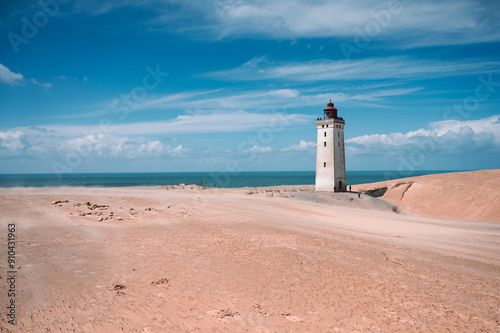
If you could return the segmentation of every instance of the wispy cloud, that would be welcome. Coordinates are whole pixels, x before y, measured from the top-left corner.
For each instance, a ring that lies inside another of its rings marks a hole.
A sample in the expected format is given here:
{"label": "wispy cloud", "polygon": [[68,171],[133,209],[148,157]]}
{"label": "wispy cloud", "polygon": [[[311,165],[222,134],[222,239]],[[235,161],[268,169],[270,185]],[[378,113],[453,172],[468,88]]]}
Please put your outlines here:
{"label": "wispy cloud", "polygon": [[11,85],[16,85],[21,84],[24,80],[24,76],[20,73],[15,73],[13,72],[8,68],[2,64],[0,64],[0,82],[2,82]]}
{"label": "wispy cloud", "polygon": [[142,8],[150,11],[152,17],[148,22],[150,27],[156,29],[164,29],[201,38],[217,39],[251,37],[296,41],[297,38],[354,38],[370,26],[378,25],[376,39],[393,42],[406,47],[494,42],[500,40],[500,32],[498,18],[500,11],[499,2],[487,0],[445,0],[437,2],[433,0],[386,2],[372,0],[350,1],[346,0],[334,1],[278,0],[255,0],[243,1],[225,0],[195,1],[189,2],[178,0],[161,1],[157,0],[145,0],[141,1],[77,1],[74,7],[81,11],[90,12],[95,15],[103,14],[118,8]]}
{"label": "wispy cloud", "polygon": [[[259,90],[240,92],[230,91],[226,91],[222,94],[213,94],[222,90],[218,90],[193,94],[187,93],[168,95],[159,98],[153,99],[144,104],[141,108],[157,108],[161,109],[168,108],[183,109],[198,108],[219,110],[258,109],[264,108],[266,109],[286,106],[286,101],[290,102],[299,96],[300,92],[294,89],[274,89],[265,91]],[[200,98],[203,95],[213,95],[208,97]]]}
{"label": "wispy cloud", "polygon": [[265,80],[310,81],[359,80],[369,80],[418,78],[436,78],[496,72],[500,72],[500,63],[493,61],[481,61],[474,59],[459,61],[451,61],[447,62],[438,60],[412,59],[408,57],[395,56],[383,58],[370,58],[355,60],[341,60],[337,61],[324,59],[301,62],[287,62],[277,63],[269,61],[264,57],[255,58],[240,66],[232,69],[208,73],[203,76],[230,81],[250,81]]}
{"label": "wispy cloud", "polygon": [[330,99],[340,102],[349,101],[380,101],[387,97],[399,96],[413,93],[422,90],[422,87],[405,88],[381,89],[374,87],[365,88],[361,86],[347,93],[327,91],[318,93],[322,89],[292,89],[288,88],[284,89],[259,90],[233,91],[219,89],[205,92],[188,92],[154,97],[138,106],[134,111],[158,109],[163,110],[180,109],[191,115],[201,115],[209,111],[220,111],[231,112],[235,110],[280,110],[291,108],[322,105]]}
{"label": "wispy cloud", "polygon": [[44,83],[41,83],[36,80],[37,79],[32,78],[31,77],[30,82],[35,85],[39,85],[45,88],[51,88],[52,86],[52,84],[48,82]]}
{"label": "wispy cloud", "polygon": [[[390,97],[412,94],[423,89],[423,87],[399,88],[396,82],[390,84],[370,85],[359,84],[354,87],[346,87],[346,92],[338,91],[333,93],[331,85],[327,86],[301,87],[296,89],[288,88],[281,88],[266,90],[257,90],[245,89],[244,91],[227,88],[203,91],[187,91],[178,93],[162,95],[153,95],[133,108],[127,109],[128,112],[133,112],[157,110],[171,110],[175,112],[183,112],[189,115],[203,115],[217,113],[230,113],[236,111],[262,111],[267,112],[271,110],[280,111],[296,108],[322,105],[331,99],[337,102],[353,101],[359,103],[373,102],[372,107],[378,107],[382,106],[377,102],[386,101]],[[101,117],[105,115],[116,115],[121,109],[112,108],[118,100],[114,100],[110,103],[100,103],[92,105],[95,109],[83,113],[66,115],[57,118],[69,119],[76,118]]]}
{"label": "wispy cloud", "polygon": [[171,105],[177,108],[188,107],[192,107],[192,104],[188,105],[184,103],[187,101],[193,100],[198,100],[196,97],[215,93],[220,91],[223,89],[214,89],[216,90],[200,91],[191,91],[173,94],[170,94],[159,97],[154,97],[143,102],[136,108],[137,110],[155,108],[165,108]]}
{"label": "wispy cloud", "polygon": [[[213,32],[221,37],[255,35],[273,38],[332,37],[354,37],[370,23],[379,23],[380,32],[378,35],[380,39],[407,39],[408,30],[414,31],[412,40],[418,40],[432,33],[432,38],[421,39],[421,44],[432,45],[437,43],[456,44],[475,42],[470,37],[480,38],[480,42],[489,41],[498,41],[500,36],[497,31],[498,23],[493,21],[494,13],[498,14],[500,7],[491,1],[461,0],[436,2],[429,0],[416,2],[405,1],[390,3],[371,0],[354,1],[314,2],[299,0],[256,0],[244,2],[232,1],[218,2],[215,11],[220,24]],[[485,17],[491,18],[485,23]]]}
{"label": "wispy cloud", "polygon": [[[141,135],[146,136],[160,134],[198,133],[233,132],[242,132],[256,130],[276,124],[301,124],[309,122],[311,117],[301,114],[271,113],[262,113],[242,111],[238,111],[230,113],[215,112],[204,114],[180,115],[173,120],[144,122],[111,125],[107,131],[116,135]],[[84,133],[89,132],[96,128],[92,126],[68,125],[67,126],[55,125],[42,125],[49,131],[54,131],[60,135],[71,137],[78,133]],[[17,130],[23,130],[22,127]]]}

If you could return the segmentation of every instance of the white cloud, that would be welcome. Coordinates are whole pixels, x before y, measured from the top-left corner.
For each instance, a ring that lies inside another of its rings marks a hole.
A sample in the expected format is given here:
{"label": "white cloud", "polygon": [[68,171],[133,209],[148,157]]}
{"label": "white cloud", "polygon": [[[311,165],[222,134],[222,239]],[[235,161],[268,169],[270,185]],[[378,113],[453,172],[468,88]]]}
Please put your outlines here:
{"label": "white cloud", "polygon": [[439,121],[431,123],[427,129],[420,129],[404,133],[377,134],[360,136],[346,140],[346,147],[352,154],[369,154],[382,152],[394,155],[406,153],[417,150],[422,150],[435,152],[439,152],[445,154],[453,154],[477,150],[488,150],[500,152],[500,114],[483,119],[466,121],[452,120]]}
{"label": "white cloud", "polygon": [[[185,101],[201,95],[211,94],[219,91],[222,89],[217,89],[215,90],[206,91],[184,92],[175,94],[171,94],[159,97],[149,99],[139,105],[136,109],[138,110],[150,108],[164,108],[174,104],[176,108],[184,106],[186,107],[192,107],[192,103],[190,106],[183,105],[181,101]],[[116,104],[120,101],[116,100],[112,102],[112,105]]]}
{"label": "white cloud", "polygon": [[279,89],[277,90],[272,90],[266,93],[267,96],[274,96],[286,98],[294,98],[300,95],[300,94],[297,90],[293,89]]}
{"label": "white cloud", "polygon": [[[258,130],[263,128],[277,126],[275,127],[286,126],[292,124],[303,124],[310,121],[310,116],[302,114],[270,113],[262,113],[242,111],[227,113],[216,113],[185,115],[179,115],[175,119],[167,121],[159,121],[112,125],[112,131],[114,135],[143,135],[166,134],[190,133],[241,132]],[[71,137],[76,133],[84,133],[93,129],[91,127],[82,126],[76,125],[72,126],[48,125],[42,125],[50,130],[54,130],[61,134]]]}
{"label": "white cloud", "polygon": [[8,68],[2,64],[0,64],[0,82],[2,82],[11,85],[16,85],[21,83],[25,80],[22,74],[13,72]]}
{"label": "white cloud", "polygon": [[[273,151],[272,147],[268,146],[262,146],[254,145],[248,148],[238,150],[238,154],[242,155],[246,155],[251,152],[252,153],[268,153]],[[226,153],[232,153],[232,151],[231,150],[227,150]]]}
{"label": "white cloud", "polygon": [[36,80],[37,79],[32,78],[31,77],[30,82],[35,85],[39,85],[45,88],[51,88],[52,86],[52,84],[50,83],[41,83]]}
{"label": "white cloud", "polygon": [[212,33],[217,34],[219,38],[230,36],[263,36],[273,38],[283,38],[353,36],[356,28],[363,29],[367,23],[373,21],[377,22],[373,12],[379,13],[383,11],[390,16],[385,20],[391,20],[386,24],[380,24],[385,33],[394,33],[411,28],[418,28],[425,31],[454,32],[468,31],[472,28],[471,23],[475,21],[474,14],[479,8],[477,1],[442,1],[438,3],[430,1],[421,1],[417,4],[410,4],[404,1],[396,8],[389,11],[388,3],[370,0],[358,1],[313,2],[302,0],[256,0],[243,2],[237,1],[216,1],[216,17],[220,25],[212,27]]}
{"label": "white cloud", "polygon": [[[234,110],[252,108],[266,108],[270,105],[282,105],[282,102],[288,99],[297,97],[301,94],[296,90],[292,89],[278,89],[266,91],[259,90],[251,91],[247,91],[243,93],[225,92],[221,89],[199,92],[186,92],[156,97],[152,98],[138,106],[135,110],[150,109],[187,109],[186,113],[195,114],[200,114],[207,113],[202,108],[208,109],[227,110]],[[217,97],[202,97],[216,94],[225,93],[225,96]]]}
{"label": "white cloud", "polygon": [[276,63],[268,61],[265,57],[255,58],[244,64],[233,69],[203,74],[206,76],[231,81],[235,80],[239,81],[270,80],[303,81],[361,80],[378,80],[392,78],[400,79],[409,78],[436,78],[485,73],[500,72],[500,63],[491,61],[465,60],[459,61],[448,61],[416,59],[399,56],[382,58],[368,58],[356,60],[340,60],[336,61],[327,59],[298,62]]}
{"label": "white cloud", "polygon": [[283,151],[302,151],[312,149],[316,147],[316,143],[314,142],[307,141],[303,140],[302,139],[298,145],[292,145],[289,147],[281,149]]}
{"label": "white cloud", "polygon": [[[499,7],[491,1],[461,0],[436,2],[431,0],[425,0],[412,3],[408,1],[394,2],[383,2],[371,0],[357,1],[313,2],[304,0],[257,0],[248,2],[226,2],[223,11],[219,11],[219,21],[222,25],[214,27],[214,33],[221,37],[230,36],[261,36],[271,38],[304,38],[311,37],[326,38],[330,37],[355,38],[361,32],[374,31],[370,37],[373,39],[392,40],[407,46],[415,46],[449,44],[464,44],[499,40],[498,25],[492,18],[499,14]],[[398,8],[392,9],[388,6],[392,3],[402,5]]]}
{"label": "white cloud", "polygon": [[166,145],[157,140],[153,141],[147,141],[141,137],[131,138],[133,137],[122,137],[106,134],[92,134],[77,138],[68,140],[62,143],[58,151],[63,155],[74,152],[85,158],[92,157],[110,158],[117,157],[132,159],[151,157],[180,156],[189,151],[181,145],[174,147]]}
{"label": "white cloud", "polygon": [[[50,160],[58,159],[65,161],[76,156],[85,160],[132,160],[144,158],[144,160],[161,159],[168,157],[184,158],[193,149],[185,146],[181,139],[174,138],[169,141],[160,138],[166,135],[171,137],[173,133],[209,133],[255,131],[262,129],[282,128],[291,125],[310,122],[309,116],[300,114],[272,113],[255,113],[240,111],[233,113],[214,113],[187,115],[180,115],[169,121],[135,123],[129,124],[112,124],[108,127],[69,125],[41,125],[22,127],[4,132],[0,132],[0,156],[21,156],[25,150],[30,156]],[[273,150],[268,146],[252,146],[248,146],[248,151],[254,153],[267,153]]]}
{"label": "white cloud", "polygon": [[109,1],[89,2],[77,1],[75,8],[95,14],[102,14],[118,8],[127,7],[142,7],[150,10],[154,18],[147,23],[156,29],[161,28],[200,38],[216,39],[250,37],[295,41],[299,38],[335,38],[354,39],[362,33],[370,33],[370,40],[392,41],[397,45],[408,47],[419,46],[460,44],[495,42],[500,40],[500,32],[498,19],[500,7],[497,1],[485,0],[456,0],[387,1],[366,0],[354,1],[345,0],[333,1],[284,0],[226,0],[192,1],[171,0],[167,1],[148,0],[144,1]]}
{"label": "white cloud", "polygon": [[26,152],[31,146],[30,142],[27,140],[26,136],[23,132],[19,131],[8,131],[6,132],[0,132],[0,156],[6,157],[7,156],[18,156]]}
{"label": "white cloud", "polygon": [[[172,110],[183,110],[187,114],[193,116],[205,116],[224,111],[228,113],[237,110],[283,110],[287,108],[295,108],[305,106],[311,106],[324,105],[330,98],[336,102],[349,101],[379,101],[388,96],[396,96],[408,94],[421,90],[421,87],[407,88],[381,89],[381,87],[371,87],[365,88],[360,84],[350,90],[350,94],[339,92],[320,92],[326,89],[331,89],[331,86],[309,88],[302,91],[295,89],[249,90],[242,92],[227,91],[221,89],[203,92],[189,92],[160,96],[154,96],[130,111],[139,111],[147,109]],[[114,112],[121,110],[119,106],[117,109],[111,108],[107,112]],[[88,113],[79,116],[88,116]]]}
{"label": "white cloud", "polygon": [[100,134],[92,134],[86,136],[68,140],[61,148],[62,150],[67,149],[78,152],[80,155],[84,156],[89,155],[93,153],[100,155],[108,154],[110,152],[107,150],[111,150],[113,155],[116,151],[112,147],[119,146],[122,140],[108,135]]}
{"label": "white cloud", "polygon": [[251,152],[258,153],[267,153],[272,151],[273,150],[270,146],[262,147],[255,145],[247,149]]}

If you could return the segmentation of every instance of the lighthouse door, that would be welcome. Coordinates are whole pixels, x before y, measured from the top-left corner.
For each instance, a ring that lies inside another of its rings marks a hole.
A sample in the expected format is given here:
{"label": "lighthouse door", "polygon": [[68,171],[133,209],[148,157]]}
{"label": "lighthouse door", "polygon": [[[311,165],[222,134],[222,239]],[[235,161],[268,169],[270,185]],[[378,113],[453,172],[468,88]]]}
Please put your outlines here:
{"label": "lighthouse door", "polygon": [[342,192],[343,191],[342,182],[343,181],[339,181],[339,192]]}

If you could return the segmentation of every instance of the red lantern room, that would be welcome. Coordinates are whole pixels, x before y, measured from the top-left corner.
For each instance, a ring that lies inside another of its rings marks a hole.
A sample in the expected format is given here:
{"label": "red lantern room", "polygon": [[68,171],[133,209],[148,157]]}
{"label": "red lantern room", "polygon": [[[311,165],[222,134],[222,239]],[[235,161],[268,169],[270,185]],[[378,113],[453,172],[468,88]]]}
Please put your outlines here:
{"label": "red lantern room", "polygon": [[325,115],[328,119],[338,118],[337,113],[338,110],[334,107],[334,105],[331,101],[328,103],[326,108],[324,109]]}

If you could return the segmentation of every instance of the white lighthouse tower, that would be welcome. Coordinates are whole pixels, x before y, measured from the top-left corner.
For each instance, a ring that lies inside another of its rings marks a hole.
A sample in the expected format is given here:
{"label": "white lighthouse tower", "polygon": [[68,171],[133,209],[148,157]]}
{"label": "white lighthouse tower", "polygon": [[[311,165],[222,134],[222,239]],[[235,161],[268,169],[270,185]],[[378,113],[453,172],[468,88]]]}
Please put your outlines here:
{"label": "white lighthouse tower", "polygon": [[315,191],[346,191],[345,147],[344,149],[344,129],[345,123],[343,119],[337,115],[337,110],[331,101],[324,110],[324,118],[318,118],[316,122],[317,128],[317,150]]}

